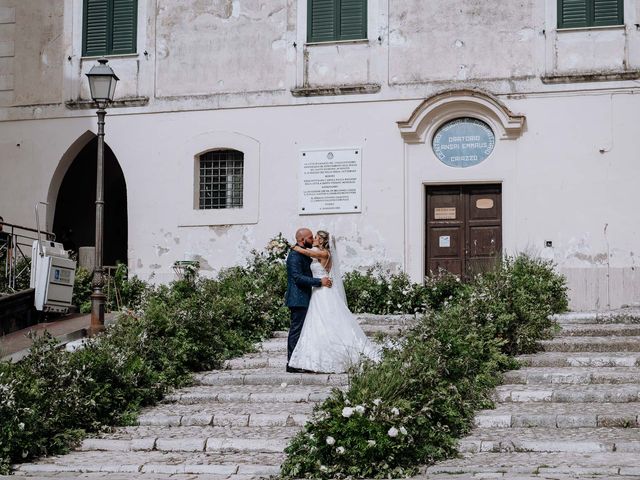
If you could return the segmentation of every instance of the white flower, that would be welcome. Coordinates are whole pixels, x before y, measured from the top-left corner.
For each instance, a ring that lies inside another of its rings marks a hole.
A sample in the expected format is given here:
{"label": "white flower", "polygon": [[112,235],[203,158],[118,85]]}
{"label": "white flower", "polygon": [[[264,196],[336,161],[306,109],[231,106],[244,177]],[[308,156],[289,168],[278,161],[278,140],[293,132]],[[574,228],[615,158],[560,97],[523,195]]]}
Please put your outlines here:
{"label": "white flower", "polygon": [[319,469],[324,472],[328,471],[328,468],[326,466],[322,465],[320,465]]}
{"label": "white flower", "polygon": [[394,406],[391,410],[391,412],[394,416],[398,416],[400,413],[399,409],[395,407]]}
{"label": "white flower", "polygon": [[399,432],[395,427],[391,427],[388,431],[388,436],[394,438],[392,437],[397,437]]}
{"label": "white flower", "polygon": [[365,407],[361,405],[357,405],[355,408],[355,411],[359,414],[363,414],[365,411]]}
{"label": "white flower", "polygon": [[344,407],[342,410],[342,416],[346,418],[348,418],[352,416],[354,411],[354,409],[350,407]]}
{"label": "white flower", "polygon": [[332,436],[328,436],[326,439],[326,440],[327,445],[331,445],[330,446],[335,444],[335,440]]}
{"label": "white flower", "polygon": [[18,425],[19,430],[24,430],[25,426],[25,424],[21,422]]}
{"label": "white flower", "polygon": [[402,435],[406,435],[407,433],[407,431],[405,427],[401,426],[399,429],[399,430]]}
{"label": "white flower", "polygon": [[374,440],[368,440],[367,442],[368,446],[372,447],[376,445],[376,441]]}
{"label": "white flower", "polygon": [[336,452],[339,454],[344,454],[345,452],[345,448],[341,446],[340,446],[336,448]]}
{"label": "white flower", "polygon": [[382,400],[379,398],[377,398],[373,400],[373,404],[377,406],[379,406],[381,404]]}

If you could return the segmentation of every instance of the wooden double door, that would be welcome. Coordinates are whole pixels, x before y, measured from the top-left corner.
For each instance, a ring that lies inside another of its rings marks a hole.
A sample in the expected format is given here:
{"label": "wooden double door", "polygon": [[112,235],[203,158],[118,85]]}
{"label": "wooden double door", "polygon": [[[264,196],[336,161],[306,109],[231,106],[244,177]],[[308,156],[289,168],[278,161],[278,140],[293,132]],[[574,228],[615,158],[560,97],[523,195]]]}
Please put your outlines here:
{"label": "wooden double door", "polygon": [[426,186],[426,274],[436,273],[440,268],[466,278],[491,268],[500,257],[502,249],[502,218],[501,185],[464,185]]}

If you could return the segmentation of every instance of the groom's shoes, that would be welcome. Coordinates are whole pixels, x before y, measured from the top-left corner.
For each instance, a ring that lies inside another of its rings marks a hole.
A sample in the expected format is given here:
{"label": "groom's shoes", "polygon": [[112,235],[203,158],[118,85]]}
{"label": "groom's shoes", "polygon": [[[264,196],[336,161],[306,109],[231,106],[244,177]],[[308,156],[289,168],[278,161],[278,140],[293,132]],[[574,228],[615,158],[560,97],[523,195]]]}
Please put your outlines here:
{"label": "groom's shoes", "polygon": [[287,364],[286,368],[286,372],[289,373],[304,373],[304,370],[296,368],[290,367]]}

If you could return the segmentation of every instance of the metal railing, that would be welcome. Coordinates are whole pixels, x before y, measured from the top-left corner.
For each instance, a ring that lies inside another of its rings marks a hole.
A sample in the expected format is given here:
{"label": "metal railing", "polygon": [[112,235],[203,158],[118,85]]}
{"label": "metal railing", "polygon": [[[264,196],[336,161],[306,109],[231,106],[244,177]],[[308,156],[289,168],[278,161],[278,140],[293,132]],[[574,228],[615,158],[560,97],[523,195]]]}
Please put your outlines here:
{"label": "metal railing", "polygon": [[55,241],[55,234],[15,224],[0,222],[2,229],[0,233],[0,266],[4,274],[2,277],[3,283],[0,287],[0,291],[16,292],[16,287],[20,280],[26,280],[30,274],[29,260],[30,260],[33,241],[38,239],[51,241]]}

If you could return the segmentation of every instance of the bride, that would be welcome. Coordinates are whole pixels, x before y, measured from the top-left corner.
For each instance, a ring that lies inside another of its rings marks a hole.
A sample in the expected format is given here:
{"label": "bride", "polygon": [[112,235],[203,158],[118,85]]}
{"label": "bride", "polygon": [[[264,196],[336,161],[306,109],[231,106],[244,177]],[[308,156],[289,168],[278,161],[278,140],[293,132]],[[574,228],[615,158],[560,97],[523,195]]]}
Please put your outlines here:
{"label": "bride", "polygon": [[340,273],[335,241],[332,242],[333,250],[329,245],[329,232],[319,230],[314,238],[313,249],[306,249],[299,246],[293,247],[297,252],[312,258],[311,270],[314,277],[319,278],[331,276],[333,283],[332,288],[320,287],[314,288],[308,310],[298,342],[289,361],[289,366],[314,372],[331,373],[341,373],[346,371],[365,357],[376,361],[381,357],[380,349],[369,340],[348,308]]}

